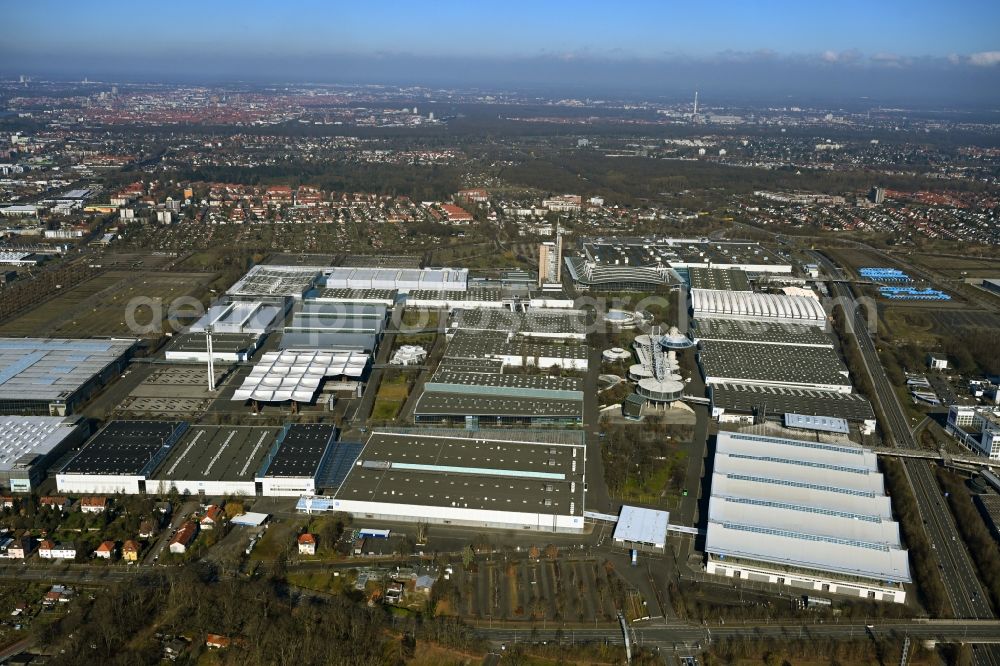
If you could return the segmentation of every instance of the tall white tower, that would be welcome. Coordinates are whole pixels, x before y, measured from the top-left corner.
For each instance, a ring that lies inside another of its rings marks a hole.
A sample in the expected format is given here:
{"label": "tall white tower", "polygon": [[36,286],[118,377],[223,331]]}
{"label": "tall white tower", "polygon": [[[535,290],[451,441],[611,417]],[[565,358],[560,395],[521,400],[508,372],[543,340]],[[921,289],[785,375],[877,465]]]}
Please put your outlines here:
{"label": "tall white tower", "polygon": [[213,393],[216,388],[215,384],[214,369],[213,347],[212,340],[213,327],[210,323],[205,329],[206,338],[208,390]]}
{"label": "tall white tower", "polygon": [[692,114],[692,118],[696,117],[698,112],[698,91],[695,92],[693,110]]}

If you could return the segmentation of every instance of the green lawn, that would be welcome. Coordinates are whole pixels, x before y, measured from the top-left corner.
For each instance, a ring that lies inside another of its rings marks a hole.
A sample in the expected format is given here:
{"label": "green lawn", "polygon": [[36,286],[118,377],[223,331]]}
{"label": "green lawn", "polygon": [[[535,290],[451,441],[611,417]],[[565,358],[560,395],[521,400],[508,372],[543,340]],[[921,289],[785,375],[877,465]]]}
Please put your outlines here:
{"label": "green lawn", "polygon": [[383,378],[379,386],[374,405],[371,418],[375,420],[383,420],[388,421],[396,418],[408,398],[410,389],[410,382],[408,376],[404,374],[400,374],[391,378]]}
{"label": "green lawn", "polygon": [[682,451],[677,451],[668,460],[649,475],[645,481],[640,483],[639,478],[629,476],[622,491],[622,499],[626,502],[671,506],[676,505],[680,495],[680,489],[670,487],[670,480],[677,466],[684,466],[688,455]]}

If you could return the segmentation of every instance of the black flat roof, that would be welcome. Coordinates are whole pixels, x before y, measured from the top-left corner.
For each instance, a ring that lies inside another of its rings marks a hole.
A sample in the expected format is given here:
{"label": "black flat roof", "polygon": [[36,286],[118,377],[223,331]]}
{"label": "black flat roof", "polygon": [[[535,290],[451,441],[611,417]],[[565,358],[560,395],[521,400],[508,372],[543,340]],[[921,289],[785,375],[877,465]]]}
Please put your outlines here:
{"label": "black flat roof", "polygon": [[60,472],[66,474],[122,475],[146,475],[167,455],[187,426],[186,422],[173,421],[140,421],[113,421],[95,435],[84,447]]}
{"label": "black flat roof", "polygon": [[747,385],[731,383],[721,383],[710,387],[713,406],[729,411],[744,413],[752,413],[757,409],[764,409],[769,414],[777,417],[785,413],[795,413],[807,415],[841,418],[854,422],[876,419],[870,402],[860,394],[791,388]]}
{"label": "black flat roof", "polygon": [[292,424],[265,472],[263,477],[290,477],[294,478],[305,477],[315,477],[322,461],[331,444],[336,439],[337,429],[333,424]]}

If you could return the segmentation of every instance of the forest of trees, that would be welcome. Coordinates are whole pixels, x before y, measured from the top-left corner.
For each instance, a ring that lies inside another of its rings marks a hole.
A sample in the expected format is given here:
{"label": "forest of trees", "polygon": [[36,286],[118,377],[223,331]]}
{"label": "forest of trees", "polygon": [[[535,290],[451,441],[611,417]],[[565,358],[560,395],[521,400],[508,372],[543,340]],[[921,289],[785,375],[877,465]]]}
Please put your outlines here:
{"label": "forest of trees", "polygon": [[[735,167],[704,161],[684,161],[647,158],[610,158],[596,152],[571,151],[561,152],[552,151],[533,160],[520,163],[505,170],[504,176],[509,181],[553,192],[578,192],[582,190],[603,195],[619,203],[634,205],[649,199],[659,199],[662,192],[677,192],[687,190],[704,191],[717,190],[727,196],[749,193],[759,189],[796,190],[836,194],[867,189],[871,185],[872,173],[863,171],[807,171]],[[886,187],[903,190],[941,188],[940,181],[907,176],[885,176],[880,179]]]}
{"label": "forest of trees", "polygon": [[347,192],[365,192],[385,195],[406,196],[415,201],[447,199],[461,187],[460,173],[457,167],[438,165],[414,166],[390,164],[359,164],[351,162],[329,162],[324,164],[300,163],[255,167],[221,166],[205,166],[182,173],[180,179],[190,181],[221,182],[251,185],[265,184],[307,185],[328,191]]}
{"label": "forest of trees", "polygon": [[123,664],[159,663],[162,655],[162,636],[186,636],[192,645],[176,664],[198,663],[205,650],[205,635],[212,632],[233,638],[232,647],[216,654],[217,663],[251,666],[292,665],[299,666],[348,664],[397,665],[412,657],[418,641],[430,641],[441,645],[479,652],[483,647],[467,626],[455,620],[415,616],[392,619],[383,606],[369,607],[361,600],[342,595],[292,600],[282,582],[274,577],[252,580],[220,579],[213,567],[200,563],[164,573],[140,574],[131,584],[114,587],[98,594],[78,612],[68,614],[51,623],[39,624],[38,642],[52,649],[53,664]]}
{"label": "forest of trees", "polygon": [[955,518],[958,529],[969,550],[976,567],[995,608],[1000,606],[1000,552],[994,539],[973,502],[962,478],[955,473],[939,468],[936,471],[938,481],[942,489],[946,494],[949,506]]}
{"label": "forest of trees", "polygon": [[882,466],[888,494],[892,497],[893,510],[900,527],[905,545],[908,549],[912,575],[917,587],[919,599],[926,610],[934,617],[948,617],[950,613],[945,589],[936,566],[937,560],[932,551],[930,542],[923,528],[917,504],[909,481],[906,477],[903,465],[899,460],[884,457],[879,460]]}

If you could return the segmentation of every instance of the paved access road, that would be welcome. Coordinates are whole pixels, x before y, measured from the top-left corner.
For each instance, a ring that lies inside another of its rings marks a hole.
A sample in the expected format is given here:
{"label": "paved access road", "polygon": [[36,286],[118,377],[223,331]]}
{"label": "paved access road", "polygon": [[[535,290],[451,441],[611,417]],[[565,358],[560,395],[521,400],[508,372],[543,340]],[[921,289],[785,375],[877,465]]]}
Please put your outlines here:
{"label": "paved access road", "polygon": [[[1000,621],[965,621],[929,620],[927,621],[891,622],[868,625],[860,623],[816,624],[786,624],[702,626],[685,623],[658,624],[649,622],[630,625],[631,637],[636,644],[656,646],[662,648],[682,647],[697,649],[717,640],[739,638],[750,639],[771,638],[791,640],[825,639],[846,640],[873,635],[902,641],[906,635],[913,640],[928,640],[951,643],[958,642],[988,644],[1000,644]],[[532,630],[528,628],[478,628],[476,632],[494,642],[532,642],[561,640],[562,642],[605,641],[614,644],[624,644],[623,633],[617,626],[588,628]]]}

